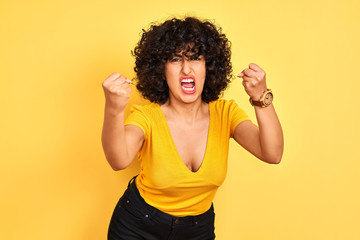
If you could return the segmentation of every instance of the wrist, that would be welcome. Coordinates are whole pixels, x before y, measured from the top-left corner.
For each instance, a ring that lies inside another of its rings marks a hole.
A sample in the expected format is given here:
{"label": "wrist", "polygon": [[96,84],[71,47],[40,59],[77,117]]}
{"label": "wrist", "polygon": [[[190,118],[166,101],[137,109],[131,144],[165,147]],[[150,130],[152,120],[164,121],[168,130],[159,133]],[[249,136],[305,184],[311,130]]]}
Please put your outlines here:
{"label": "wrist", "polygon": [[264,88],[263,90],[255,94],[251,95],[248,96],[254,101],[259,101],[263,95],[267,90],[268,90],[270,89]]}
{"label": "wrist", "polygon": [[105,106],[105,115],[112,116],[124,116],[125,110],[125,108],[114,107],[113,105],[106,103]]}
{"label": "wrist", "polygon": [[272,104],[273,98],[273,94],[271,90],[272,89],[266,89],[259,98],[255,100],[254,100],[251,96],[249,100],[251,104],[251,105],[255,107],[255,106],[262,107],[262,108],[267,107]]}

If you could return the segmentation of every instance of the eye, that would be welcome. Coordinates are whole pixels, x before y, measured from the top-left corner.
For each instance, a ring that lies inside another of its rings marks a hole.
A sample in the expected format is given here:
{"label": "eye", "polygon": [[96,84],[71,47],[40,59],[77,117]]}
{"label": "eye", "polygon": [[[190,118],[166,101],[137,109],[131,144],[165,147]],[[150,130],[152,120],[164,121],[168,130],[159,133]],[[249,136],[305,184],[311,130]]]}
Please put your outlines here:
{"label": "eye", "polygon": [[170,62],[177,62],[181,61],[181,58],[177,57],[173,57],[175,58],[170,59]]}
{"label": "eye", "polygon": [[203,58],[200,56],[194,56],[196,57],[191,57],[191,60],[194,61],[199,61]]}

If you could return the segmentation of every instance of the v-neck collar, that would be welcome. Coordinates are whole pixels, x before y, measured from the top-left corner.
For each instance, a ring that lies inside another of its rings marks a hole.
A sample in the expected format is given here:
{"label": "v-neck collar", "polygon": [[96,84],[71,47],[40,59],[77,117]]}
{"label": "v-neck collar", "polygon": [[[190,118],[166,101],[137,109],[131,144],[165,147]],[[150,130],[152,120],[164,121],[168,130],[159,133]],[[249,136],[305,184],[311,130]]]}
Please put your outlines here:
{"label": "v-neck collar", "polygon": [[169,126],[165,116],[159,104],[156,104],[162,120],[164,124],[166,131],[167,136],[169,139],[171,147],[176,156],[176,160],[182,168],[185,168],[185,171],[191,174],[200,174],[203,170],[205,167],[208,151],[210,144],[212,129],[212,116],[211,101],[208,105],[209,109],[209,126],[208,130],[206,146],[204,156],[202,160],[202,162],[198,170],[194,172],[189,169],[185,164],[180,155],[176,147],[175,143],[171,134]]}

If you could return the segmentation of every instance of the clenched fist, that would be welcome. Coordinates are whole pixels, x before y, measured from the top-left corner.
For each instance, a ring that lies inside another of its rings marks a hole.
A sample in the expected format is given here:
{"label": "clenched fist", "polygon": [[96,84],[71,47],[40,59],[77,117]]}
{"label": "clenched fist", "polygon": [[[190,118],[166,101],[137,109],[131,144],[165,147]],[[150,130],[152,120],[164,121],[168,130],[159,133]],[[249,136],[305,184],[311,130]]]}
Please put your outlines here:
{"label": "clenched fist", "polygon": [[128,85],[133,82],[132,81],[123,76],[116,72],[110,75],[102,84],[105,96],[106,101],[106,105],[111,108],[112,112],[119,113],[123,112],[124,111],[130,97],[131,89],[132,88]]}
{"label": "clenched fist", "polygon": [[253,63],[249,63],[249,68],[244,69],[238,76],[239,78],[243,78],[242,85],[243,83],[244,88],[247,93],[251,98],[252,99],[256,101],[259,100],[263,92],[267,90],[266,81],[266,75],[264,71],[257,65]]}

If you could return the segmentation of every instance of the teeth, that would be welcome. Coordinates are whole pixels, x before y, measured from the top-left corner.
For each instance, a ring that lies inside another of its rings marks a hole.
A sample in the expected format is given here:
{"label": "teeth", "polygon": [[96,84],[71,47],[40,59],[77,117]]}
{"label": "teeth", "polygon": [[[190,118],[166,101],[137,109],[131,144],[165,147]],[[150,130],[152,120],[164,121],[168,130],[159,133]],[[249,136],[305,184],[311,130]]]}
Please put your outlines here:
{"label": "teeth", "polygon": [[195,86],[194,86],[191,88],[181,87],[186,91],[191,91],[195,89]]}
{"label": "teeth", "polygon": [[194,80],[192,79],[184,79],[180,82],[191,83],[189,82],[194,82]]}

